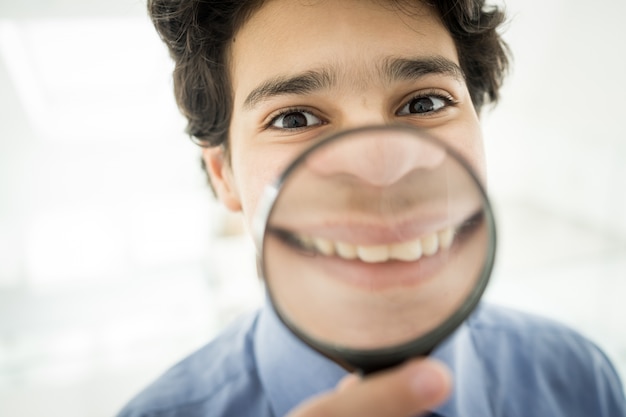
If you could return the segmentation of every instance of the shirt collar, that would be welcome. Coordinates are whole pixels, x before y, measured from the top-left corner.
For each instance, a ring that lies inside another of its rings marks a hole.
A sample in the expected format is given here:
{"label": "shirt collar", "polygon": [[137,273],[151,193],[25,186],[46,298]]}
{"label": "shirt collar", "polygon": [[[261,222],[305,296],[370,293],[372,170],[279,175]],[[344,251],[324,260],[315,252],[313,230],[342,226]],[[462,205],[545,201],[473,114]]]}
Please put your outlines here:
{"label": "shirt collar", "polygon": [[[269,303],[261,311],[254,338],[254,352],[260,379],[274,416],[283,416],[303,401],[317,394],[334,388],[347,373],[343,368],[306,345],[291,333],[282,323]],[[448,401],[434,411],[443,417],[487,416],[491,415],[485,384],[486,382],[481,360],[472,341],[470,327],[464,323],[457,331],[437,348],[432,355],[450,366],[454,379],[454,389]]]}
{"label": "shirt collar", "polygon": [[[454,333],[435,349],[431,356],[445,363],[452,372],[454,384],[451,395],[446,402],[433,411],[444,417],[464,417],[477,416],[488,417],[493,415],[489,399],[489,392],[487,388],[489,381],[484,366],[482,352],[477,351],[472,330],[471,321],[471,316]],[[477,314],[480,307],[472,314]]]}
{"label": "shirt collar", "polygon": [[347,372],[337,364],[320,354],[301,341],[289,331],[280,320],[271,306],[267,302],[260,314],[254,338],[254,348],[259,376],[273,412],[274,416],[283,416],[300,403],[314,395],[332,389]]}

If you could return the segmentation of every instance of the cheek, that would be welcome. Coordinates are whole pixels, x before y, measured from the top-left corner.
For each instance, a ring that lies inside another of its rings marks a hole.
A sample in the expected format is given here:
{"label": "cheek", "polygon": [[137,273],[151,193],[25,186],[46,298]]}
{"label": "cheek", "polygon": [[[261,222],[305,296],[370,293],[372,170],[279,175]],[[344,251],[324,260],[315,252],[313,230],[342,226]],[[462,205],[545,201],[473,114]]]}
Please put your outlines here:
{"label": "cheek", "polygon": [[482,133],[480,129],[477,129],[469,135],[466,142],[463,142],[459,152],[467,161],[474,170],[474,172],[483,186],[486,186],[486,168],[485,155],[483,143]]}
{"label": "cheek", "polygon": [[486,174],[485,157],[481,127],[478,122],[470,121],[464,121],[443,127],[432,132],[434,136],[440,138],[463,158],[466,160],[483,186],[486,186]]}
{"label": "cheek", "polygon": [[266,148],[248,149],[238,153],[239,158],[232,160],[233,166],[233,172],[241,200],[243,213],[247,226],[250,227],[259,202],[267,186],[274,183],[288,165],[297,155],[285,149],[270,147]]}

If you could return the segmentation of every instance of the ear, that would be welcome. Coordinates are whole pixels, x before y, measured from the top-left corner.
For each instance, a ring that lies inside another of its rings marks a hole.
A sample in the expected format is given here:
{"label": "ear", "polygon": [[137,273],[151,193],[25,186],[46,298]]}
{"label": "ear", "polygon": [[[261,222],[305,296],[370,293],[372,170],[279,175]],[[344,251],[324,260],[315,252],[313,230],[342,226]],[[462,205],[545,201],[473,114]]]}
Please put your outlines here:
{"label": "ear", "polygon": [[241,211],[241,202],[237,191],[235,185],[230,165],[224,154],[224,150],[222,146],[203,148],[202,155],[207,171],[218,198],[230,211]]}

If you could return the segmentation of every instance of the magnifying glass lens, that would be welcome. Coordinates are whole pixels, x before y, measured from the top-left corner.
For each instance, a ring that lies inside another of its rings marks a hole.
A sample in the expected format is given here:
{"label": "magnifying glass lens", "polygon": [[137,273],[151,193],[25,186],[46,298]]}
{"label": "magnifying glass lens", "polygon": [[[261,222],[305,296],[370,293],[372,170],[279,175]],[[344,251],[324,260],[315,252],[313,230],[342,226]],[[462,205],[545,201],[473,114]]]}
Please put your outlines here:
{"label": "magnifying glass lens", "polygon": [[286,171],[265,206],[261,258],[262,272],[272,301],[279,316],[298,336],[318,350],[339,361],[361,369],[384,367],[412,356],[426,353],[457,327],[477,303],[489,277],[495,248],[495,232],[490,208],[483,189],[467,164],[441,143],[417,130],[403,127],[386,127],[349,131],[319,143],[296,160]]}

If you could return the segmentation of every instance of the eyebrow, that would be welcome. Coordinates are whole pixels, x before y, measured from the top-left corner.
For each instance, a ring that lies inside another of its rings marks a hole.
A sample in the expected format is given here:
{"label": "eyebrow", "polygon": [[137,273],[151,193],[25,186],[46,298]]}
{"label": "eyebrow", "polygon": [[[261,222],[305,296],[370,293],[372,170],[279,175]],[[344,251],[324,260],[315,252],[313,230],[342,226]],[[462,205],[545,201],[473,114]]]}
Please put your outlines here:
{"label": "eyebrow", "polygon": [[448,59],[441,56],[431,56],[431,57],[411,59],[413,58],[394,57],[388,58],[383,61],[380,71],[381,75],[390,82],[401,80],[411,80],[418,79],[427,75],[437,74],[451,77],[459,81],[465,81],[465,76],[463,71],[458,64]]}
{"label": "eyebrow", "polygon": [[[332,87],[335,83],[337,78],[337,71],[329,69],[315,69],[291,76],[278,76],[264,82],[250,92],[244,102],[244,109],[250,110],[260,102],[276,96],[287,95],[304,95]],[[460,81],[465,79],[462,69],[457,64],[446,58],[439,56],[414,58],[394,57],[384,59],[378,71],[381,77],[389,82],[404,80],[414,80],[432,74],[438,74],[450,76]]]}
{"label": "eyebrow", "polygon": [[266,81],[252,91],[247,97],[244,103],[244,108],[250,109],[260,102],[275,96],[292,94],[297,95],[301,95],[329,88],[335,83],[335,73],[327,69],[321,69],[307,71],[303,73],[288,77],[284,76],[279,76]]}

